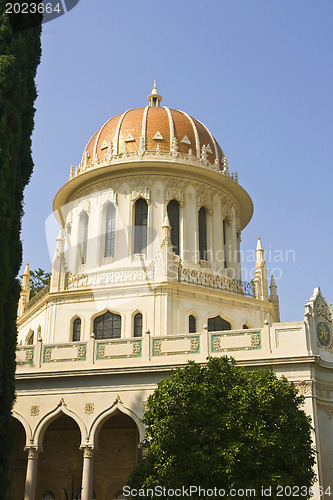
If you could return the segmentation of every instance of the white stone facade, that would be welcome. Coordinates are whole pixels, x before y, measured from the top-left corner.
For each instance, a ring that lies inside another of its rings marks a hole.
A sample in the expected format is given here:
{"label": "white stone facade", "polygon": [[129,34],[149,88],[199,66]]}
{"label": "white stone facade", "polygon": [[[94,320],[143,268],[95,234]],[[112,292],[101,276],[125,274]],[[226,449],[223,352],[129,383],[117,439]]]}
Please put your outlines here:
{"label": "white stone facade", "polygon": [[[173,368],[185,365],[188,360],[204,363],[208,356],[230,355],[247,368],[266,367],[297,385],[306,398],[305,409],[314,421],[314,441],[318,454],[316,469],[319,485],[325,489],[333,482],[333,400],[332,311],[317,288],[307,305],[304,320],[291,323],[279,323],[279,305],[274,278],[269,289],[263,248],[258,240],[256,272],[253,283],[241,283],[239,250],[242,230],[250,220],[253,209],[250,197],[239,184],[237,175],[230,175],[226,160],[215,140],[199,148],[204,133],[197,124],[197,134],[186,128],[177,136],[176,112],[168,110],[168,121],[175,119],[173,132],[171,126],[169,150],[158,145],[166,135],[163,120],[154,125],[156,150],[148,149],[149,135],[137,142],[137,149],[127,150],[135,141],[135,132],[122,131],[120,121],[115,132],[117,137],[125,136],[126,148],[122,149],[99,131],[93,155],[84,154],[82,163],[65,186],[57,193],[54,204],[55,214],[62,227],[57,240],[50,287],[29,302],[29,269],[25,271],[18,314],[17,395],[13,416],[19,423],[28,456],[21,456],[22,467],[17,473],[17,482],[11,486],[9,498],[30,500],[45,498],[46,493],[65,500],[71,487],[75,493],[82,487],[81,499],[89,500],[93,494],[99,499],[117,498],[128,473],[139,458],[138,444],[144,437],[144,429],[141,423],[146,401],[161,378],[167,376]],[[47,469],[60,467],[61,460],[51,442],[51,435],[60,438],[65,431],[56,427],[58,421],[67,423],[69,436],[77,432],[77,445],[67,449],[73,456],[72,465],[62,473],[63,485]],[[136,450],[115,462],[115,469],[122,464],[116,480],[106,458],[106,451],[98,438],[100,432],[110,440],[109,449],[119,438],[127,450]],[[146,203],[146,225],[143,233],[147,243],[139,254],[135,252],[137,235],[136,202],[141,199]],[[174,251],[175,239],[168,217],[168,203],[174,199],[178,204],[178,250]],[[102,338],[95,319],[111,312],[113,333]],[[188,145],[192,136],[196,138],[195,148],[187,153],[179,152],[177,144],[182,142]],[[218,331],[210,322],[217,316],[228,329]],[[199,211],[204,206],[205,228],[200,230]],[[145,111],[144,120],[149,130],[149,111]],[[107,208],[111,203],[112,219],[107,219]],[[99,159],[98,150],[105,151],[105,158]],[[75,320],[80,320],[80,330],[74,328]],[[326,498],[318,493],[315,498]]]}

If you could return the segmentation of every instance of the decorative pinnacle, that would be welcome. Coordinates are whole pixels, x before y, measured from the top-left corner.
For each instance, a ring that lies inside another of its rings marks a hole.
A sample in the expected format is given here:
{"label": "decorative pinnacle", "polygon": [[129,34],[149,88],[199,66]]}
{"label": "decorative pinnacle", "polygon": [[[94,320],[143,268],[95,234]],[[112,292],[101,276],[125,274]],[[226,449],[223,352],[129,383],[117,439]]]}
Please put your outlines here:
{"label": "decorative pinnacle", "polygon": [[168,214],[165,215],[167,216],[165,216],[162,228],[166,228],[171,229],[171,226],[169,221]]}
{"label": "decorative pinnacle", "polygon": [[156,84],[156,80],[154,80],[154,86],[151,93],[148,97],[149,104],[151,107],[156,106],[160,107],[160,102],[162,101],[162,97],[163,96],[159,95]]}
{"label": "decorative pinnacle", "polygon": [[22,276],[29,276],[30,278],[29,264],[30,263],[27,263],[23,274]]}
{"label": "decorative pinnacle", "polygon": [[277,288],[276,282],[275,281],[274,276],[272,273],[271,278],[270,288]]}
{"label": "decorative pinnacle", "polygon": [[263,249],[260,237],[258,237],[258,238],[257,244],[256,251],[260,250],[263,251]]}

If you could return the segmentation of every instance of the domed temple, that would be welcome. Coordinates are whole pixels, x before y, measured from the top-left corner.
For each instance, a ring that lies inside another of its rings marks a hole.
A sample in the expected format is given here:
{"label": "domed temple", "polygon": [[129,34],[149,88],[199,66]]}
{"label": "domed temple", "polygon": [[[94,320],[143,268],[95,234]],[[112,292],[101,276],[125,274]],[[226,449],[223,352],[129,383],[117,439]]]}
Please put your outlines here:
{"label": "domed temple", "polygon": [[[167,377],[174,368],[184,366],[189,359],[204,364],[209,356],[231,355],[242,365],[250,368],[269,368],[279,376],[285,375],[305,395],[305,411],[311,416],[315,430],[313,436],[317,454],[316,472],[319,485],[325,489],[333,482],[333,395],[332,310],[317,287],[306,305],[304,319],[281,324],[276,283],[272,275],[268,284],[264,249],[257,239],[255,274],[250,282],[242,281],[240,253],[241,233],[252,217],[253,205],[250,196],[239,183],[237,172],[230,173],[225,153],[207,127],[184,112],[161,106],[162,98],[154,85],[146,107],[128,110],[108,120],[88,141],[79,166],[70,168],[70,179],[56,194],[52,208],[61,228],[56,243],[50,284],[30,300],[29,265],[25,268],[18,310],[17,397],[13,412],[14,428],[17,437],[12,461],[9,500],[61,499],[108,500],[120,497],[128,475],[138,462],[145,430],[141,420],[148,397],[163,377]],[[318,490],[314,498],[324,498]]]}

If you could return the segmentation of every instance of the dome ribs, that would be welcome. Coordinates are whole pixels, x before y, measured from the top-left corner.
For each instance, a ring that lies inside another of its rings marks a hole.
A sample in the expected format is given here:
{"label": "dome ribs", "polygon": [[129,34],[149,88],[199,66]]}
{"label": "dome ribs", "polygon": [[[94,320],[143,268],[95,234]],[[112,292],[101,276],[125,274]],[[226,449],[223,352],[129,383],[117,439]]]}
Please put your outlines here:
{"label": "dome ribs", "polygon": [[214,142],[210,133],[202,123],[195,119],[193,119],[193,123],[194,122],[199,134],[201,145],[200,144],[201,148],[205,145],[205,146],[209,145],[212,152],[206,151],[207,153],[207,160],[213,165],[216,157],[215,152],[215,146]]}
{"label": "dome ribs", "polygon": [[[223,151],[207,127],[201,122],[191,117],[183,111],[173,109],[163,106],[147,106],[139,108],[132,108],[106,121],[104,125],[95,133],[88,143],[84,151],[82,160],[83,170],[104,161],[110,156],[115,158],[124,154],[128,157],[135,153],[142,158],[145,152],[149,153],[161,151],[162,156],[169,152],[173,159],[179,155],[191,155],[192,160],[199,161],[204,166],[211,164],[215,169],[218,164],[219,170],[223,170]],[[110,141],[112,141],[112,153],[110,153]]]}
{"label": "dome ribs", "polygon": [[188,118],[187,119],[191,122],[189,123],[191,123],[195,138],[195,152],[193,147],[192,152],[194,153],[199,160],[201,156],[201,149],[200,140],[197,127],[196,126],[193,119],[186,113],[183,111],[178,110],[181,113]]}
{"label": "dome ribs", "polygon": [[[172,109],[171,112],[173,120],[174,126],[174,133],[178,141],[179,152],[183,154],[188,154],[190,149],[192,150],[192,154],[196,156],[196,139],[192,124],[186,116],[184,119],[184,113]],[[187,137],[190,143],[189,145],[185,138],[185,142],[182,142],[185,137]]]}
{"label": "dome ribs", "polygon": [[118,114],[112,118],[107,121],[100,130],[100,132],[95,144],[97,154],[99,159],[103,159],[107,154],[107,148],[102,150],[101,148],[104,142],[109,143],[110,139],[114,144],[114,139],[118,123],[122,115],[123,114]]}

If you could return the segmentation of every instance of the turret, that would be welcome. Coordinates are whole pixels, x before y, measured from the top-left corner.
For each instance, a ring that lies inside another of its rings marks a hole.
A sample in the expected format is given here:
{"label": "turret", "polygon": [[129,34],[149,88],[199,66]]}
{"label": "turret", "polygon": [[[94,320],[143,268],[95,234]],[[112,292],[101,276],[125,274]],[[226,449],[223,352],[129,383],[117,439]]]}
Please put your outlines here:
{"label": "turret", "polygon": [[254,287],[255,297],[260,300],[269,300],[268,293],[267,270],[265,259],[264,256],[264,251],[261,242],[260,237],[258,237],[256,252],[256,268],[254,280]]}
{"label": "turret", "polygon": [[274,319],[276,322],[280,322],[279,300],[277,292],[277,286],[274,277],[273,273],[271,276],[270,291],[270,300],[274,305],[276,315]]}
{"label": "turret", "polygon": [[25,306],[29,300],[30,292],[30,278],[29,263],[27,263],[26,267],[22,276],[21,290],[20,295],[18,306],[18,317],[22,316]]}
{"label": "turret", "polygon": [[63,228],[60,229],[56,242],[56,248],[54,256],[52,268],[52,272],[50,286],[50,292],[54,292],[66,289],[65,288],[66,274],[65,257],[64,252],[65,240],[63,232]]}
{"label": "turret", "polygon": [[173,248],[171,237],[171,227],[168,216],[166,213],[162,227],[163,233],[162,232],[163,238],[160,247],[160,249],[156,263],[157,265],[157,273],[161,281],[167,281],[176,279],[177,275],[177,260]]}

